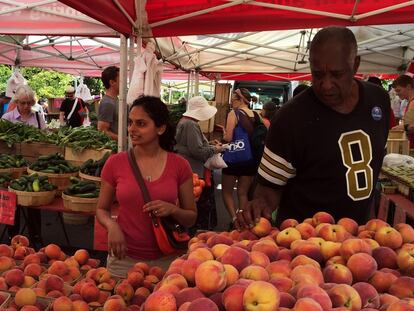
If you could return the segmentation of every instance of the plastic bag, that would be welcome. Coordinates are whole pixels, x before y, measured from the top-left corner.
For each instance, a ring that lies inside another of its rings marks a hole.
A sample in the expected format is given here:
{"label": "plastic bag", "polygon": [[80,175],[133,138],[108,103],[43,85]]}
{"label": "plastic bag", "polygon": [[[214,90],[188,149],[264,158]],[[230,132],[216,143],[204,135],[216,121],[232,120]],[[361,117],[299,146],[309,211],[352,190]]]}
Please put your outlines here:
{"label": "plastic bag", "polygon": [[227,165],[220,154],[214,154],[214,155],[207,159],[207,160],[204,164],[205,167],[211,170],[216,169],[228,168],[227,167]]}
{"label": "plastic bag", "polygon": [[410,156],[406,155],[391,153],[392,154],[387,154],[384,158],[383,162],[383,166],[388,167],[403,166],[401,165],[414,167],[414,158]]}

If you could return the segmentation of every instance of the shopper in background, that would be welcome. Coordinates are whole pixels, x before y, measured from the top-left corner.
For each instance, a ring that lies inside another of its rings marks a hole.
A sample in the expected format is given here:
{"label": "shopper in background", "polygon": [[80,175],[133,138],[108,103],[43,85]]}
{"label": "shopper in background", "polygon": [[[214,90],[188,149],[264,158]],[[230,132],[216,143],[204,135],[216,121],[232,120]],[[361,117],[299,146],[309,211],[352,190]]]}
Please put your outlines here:
{"label": "shopper in background", "polygon": [[[146,204],[129,163],[127,152],[122,152],[112,156],[106,162],[102,172],[102,181],[96,216],[98,220],[108,231],[108,268],[112,275],[125,277],[127,272],[137,261],[144,260],[151,265],[162,265],[161,262],[153,261],[163,257],[156,240],[152,227],[151,212],[160,217],[171,216],[183,226],[190,227],[194,224],[197,216],[193,193],[192,174],[191,167],[187,161],[173,152],[174,142],[174,128],[170,125],[168,107],[158,98],[145,96],[135,100],[129,111],[128,124],[128,131],[132,144],[137,164],[145,181],[152,201]],[[113,220],[109,214],[115,195],[120,205],[117,221]]]}
{"label": "shopper in background", "polygon": [[410,142],[410,148],[414,148],[414,91],[413,80],[410,76],[406,75],[401,75],[396,79],[395,79],[392,85],[396,93],[400,99],[407,101],[407,105],[404,113],[403,120],[403,124],[395,126],[393,129],[405,130],[408,138]]}
{"label": "shopper in background", "polygon": [[299,84],[293,91],[293,97],[294,97],[301,93],[309,88],[309,86],[305,84]]}
{"label": "shopper in background", "polygon": [[221,144],[211,145],[203,134],[199,124],[200,121],[205,121],[211,119],[216,114],[217,110],[215,107],[209,105],[206,99],[201,96],[192,97],[188,102],[187,109],[177,126],[176,135],[176,151],[186,159],[190,164],[193,172],[206,181],[211,181],[203,189],[203,191],[197,203],[197,220],[195,225],[195,229],[211,230],[217,225],[217,217],[214,192],[214,179],[210,176],[204,176],[207,174],[212,175],[212,172],[207,170],[204,166],[205,161],[215,154],[223,151]]}
{"label": "shopper in background", "polygon": [[[248,201],[248,193],[254,178],[257,172],[258,164],[253,158],[251,161],[238,164],[231,164],[227,163],[229,167],[222,169],[222,193],[225,206],[232,220],[231,227],[233,226],[233,223],[236,218],[236,210],[238,206],[244,206]],[[253,128],[254,118],[254,112],[249,109],[251,98],[250,92],[244,88],[235,90],[231,97],[231,103],[232,109],[228,115],[223,138],[224,141],[230,143],[233,139],[234,130],[239,122],[236,114],[236,110],[239,114],[239,119],[243,118],[246,122],[240,121],[243,128],[248,122],[252,123],[251,128]],[[236,203],[233,197],[233,193],[235,188],[237,193],[238,203]],[[249,129],[245,128],[248,133]]]}
{"label": "shopper in background", "polygon": [[67,86],[65,90],[65,98],[62,102],[60,108],[59,120],[61,125],[67,125],[73,128],[82,126],[84,118],[86,115],[86,108],[85,104],[82,99],[75,96],[75,88],[71,86]]}
{"label": "shopper in background", "polygon": [[[383,89],[383,87],[382,82],[380,78],[374,76],[370,76],[367,80],[367,81],[376,85]],[[389,127],[391,129],[397,125],[397,124],[393,110],[394,109],[390,109],[390,117],[389,122],[390,120]],[[391,104],[390,102],[390,107],[392,107]]]}
{"label": "shopper in background", "polygon": [[106,90],[104,95],[101,100],[98,110],[98,124],[97,126],[99,130],[105,133],[114,140],[118,140],[118,117],[119,105],[118,101],[119,89],[119,68],[115,66],[111,66],[104,69],[101,76],[102,81]]}
{"label": "shopper in background", "polygon": [[300,222],[320,211],[329,212],[336,221],[343,217],[349,217],[362,224],[372,217],[372,200],[375,187],[382,164],[388,133],[390,103],[388,94],[383,90],[370,83],[354,79],[361,59],[357,56],[357,42],[351,30],[341,27],[327,27],[319,31],[315,36],[310,47],[310,65],[312,77],[312,87],[299,94],[281,108],[274,118],[269,130],[266,146],[258,172],[258,185],[252,202],[241,207],[238,213],[238,228],[253,226],[260,216],[270,218],[273,211],[277,210],[276,225],[288,218],[294,218]]}
{"label": "shopper in background", "polygon": [[[32,89],[27,85],[21,85],[17,87],[12,100],[17,105],[13,110],[3,115],[2,118],[13,123],[18,123],[20,122],[41,129],[45,128],[45,124],[44,117],[38,112],[33,112],[32,108],[35,103],[35,95]],[[27,210],[29,223],[28,224],[29,234],[30,238],[33,243],[41,243],[41,215],[40,210],[28,208]],[[8,226],[8,234],[10,239],[19,233],[20,221],[20,209],[17,207],[15,217],[15,226]]]}
{"label": "shopper in background", "polygon": [[5,113],[7,112],[8,106],[10,101],[10,97],[7,97],[5,92],[2,92],[0,95],[0,117]]}
{"label": "shopper in background", "polygon": [[261,112],[262,120],[267,129],[268,128],[269,128],[271,121],[273,117],[276,113],[280,107],[279,104],[275,103],[274,101],[270,101],[263,105],[262,111]]}

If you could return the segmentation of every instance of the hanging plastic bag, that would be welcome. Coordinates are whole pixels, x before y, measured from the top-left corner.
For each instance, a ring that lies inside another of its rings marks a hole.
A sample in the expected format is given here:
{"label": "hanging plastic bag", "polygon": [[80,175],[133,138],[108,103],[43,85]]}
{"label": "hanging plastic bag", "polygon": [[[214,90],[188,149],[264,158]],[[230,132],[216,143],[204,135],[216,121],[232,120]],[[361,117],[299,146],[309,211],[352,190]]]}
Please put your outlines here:
{"label": "hanging plastic bag", "polygon": [[18,68],[15,68],[15,69],[11,76],[7,81],[6,94],[6,96],[11,98],[13,97],[16,90],[19,85],[26,85],[27,83],[27,81],[20,72]]}
{"label": "hanging plastic bag", "polygon": [[205,167],[211,170],[218,169],[227,168],[227,165],[223,159],[223,158],[220,153],[216,154],[215,154],[209,158],[207,160],[204,164]]}

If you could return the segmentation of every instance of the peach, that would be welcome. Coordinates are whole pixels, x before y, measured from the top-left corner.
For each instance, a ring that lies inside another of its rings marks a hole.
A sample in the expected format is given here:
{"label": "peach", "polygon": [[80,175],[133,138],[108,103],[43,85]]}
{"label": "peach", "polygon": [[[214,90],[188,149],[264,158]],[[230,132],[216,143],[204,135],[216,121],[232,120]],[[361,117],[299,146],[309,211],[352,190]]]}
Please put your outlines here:
{"label": "peach", "polygon": [[322,256],[325,261],[328,260],[333,257],[336,256],[340,255],[340,249],[342,244],[339,242],[328,241],[324,241],[320,247],[320,249]]}
{"label": "peach", "polygon": [[373,274],[377,269],[377,263],[373,257],[365,253],[358,253],[351,256],[347,262],[347,266],[352,273],[354,282],[357,281],[367,281]]}
{"label": "peach", "polygon": [[277,260],[279,261],[274,261],[269,264],[266,268],[266,269],[269,274],[270,278],[281,277],[289,277],[291,273],[291,271],[290,262],[286,260]]}
{"label": "peach", "polygon": [[279,249],[275,242],[274,241],[266,240],[260,240],[252,246],[251,251],[256,251],[264,253],[268,257],[270,261],[274,261],[278,259],[279,255]]}
{"label": "peach", "polygon": [[258,237],[250,231],[249,230],[245,230],[241,232],[240,231],[239,240],[250,240],[248,241],[257,240],[258,238]]}
{"label": "peach", "polygon": [[76,261],[81,265],[87,264],[88,261],[90,257],[88,251],[84,249],[78,249],[73,256]]}
{"label": "peach", "polygon": [[300,286],[298,290],[296,298],[298,299],[305,298],[310,298],[314,300],[321,306],[323,310],[327,310],[331,308],[332,308],[332,303],[328,294],[321,288],[317,285],[307,284],[306,285]]}
{"label": "peach", "polygon": [[211,248],[216,245],[219,244],[229,245],[229,246],[233,244],[233,240],[230,238],[223,235],[217,234],[216,234],[212,236],[208,238],[208,239],[206,242],[208,247]]}
{"label": "peach", "polygon": [[16,286],[20,287],[23,284],[24,280],[24,274],[21,270],[17,269],[12,269],[4,273],[5,280],[9,287],[10,286]]}
{"label": "peach", "polygon": [[284,248],[280,250],[279,255],[277,260],[285,260],[290,261],[294,258],[294,254],[292,250]]}
{"label": "peach", "polygon": [[33,263],[40,264],[40,257],[36,254],[30,254],[26,256],[23,261],[23,267],[25,267],[29,264]]}
{"label": "peach", "polygon": [[253,228],[250,229],[250,231],[256,235],[256,236],[261,237],[265,236],[269,234],[272,228],[271,224],[268,219],[265,218],[261,216],[258,222],[257,221]]}
{"label": "peach", "polygon": [[[177,286],[173,284],[167,284],[160,282],[162,283],[157,284],[156,288],[153,290],[155,291],[159,290],[172,293],[173,294],[174,294],[178,293],[181,289]],[[132,297],[133,298],[135,295]]]}
{"label": "peach", "polygon": [[301,255],[305,255],[319,262],[321,262],[323,258],[322,252],[321,251],[321,247],[311,242],[303,240],[296,240],[291,243],[291,248],[296,256]]}
{"label": "peach", "polygon": [[295,227],[299,232],[301,235],[302,239],[306,240],[312,237],[316,237],[316,231],[314,227],[311,224],[302,222],[303,223],[300,223]]}
{"label": "peach", "polygon": [[286,292],[280,292],[280,300],[279,311],[281,307],[282,308],[289,308],[287,309],[293,308],[296,302],[296,299],[290,294]]}
{"label": "peach", "polygon": [[226,286],[226,271],[222,263],[213,260],[209,260],[202,263],[197,269],[195,273],[195,283],[198,288],[205,294],[212,294],[219,291],[223,290]]}
{"label": "peach", "polygon": [[334,219],[329,213],[321,211],[314,214],[312,218],[313,224],[315,227],[320,224],[323,223],[335,224],[335,220]]}
{"label": "peach", "polygon": [[142,285],[144,278],[143,274],[135,271],[130,273],[127,276],[127,280],[130,285],[134,288],[137,288]]}
{"label": "peach", "polygon": [[32,289],[28,288],[22,288],[16,292],[15,298],[15,302],[18,307],[22,307],[26,305],[34,305],[36,302],[37,297],[35,292]]}
{"label": "peach", "polygon": [[364,239],[368,238],[373,239],[375,238],[375,235],[376,231],[371,231],[365,230],[360,232],[359,232],[357,236],[357,238]]}
{"label": "peach", "polygon": [[270,279],[269,282],[273,285],[281,292],[289,292],[293,286],[293,282],[290,278],[286,277],[276,277]]}
{"label": "peach", "polygon": [[301,265],[294,268],[291,272],[290,276],[294,283],[299,284],[299,283],[304,284],[315,284],[319,285],[323,283],[324,283],[324,281],[322,273],[319,269],[312,265],[307,264],[305,265]]}
{"label": "peach", "polygon": [[346,218],[342,218],[336,223],[339,225],[343,226],[347,232],[349,232],[351,235],[356,236],[358,233],[358,223],[354,220],[350,218],[348,218],[344,217]]}
{"label": "peach", "polygon": [[357,291],[361,299],[362,307],[365,308],[372,308],[377,309],[381,306],[380,305],[379,295],[377,291],[373,286],[368,283],[364,282],[360,282],[353,284],[353,288]]}
{"label": "peach", "polygon": [[29,245],[29,239],[26,237],[22,235],[15,235],[11,240],[11,244],[12,248],[16,250],[19,247],[28,247]]}
{"label": "peach", "polygon": [[190,311],[219,311],[218,307],[217,306],[211,299],[203,297],[204,298],[198,298],[191,302],[187,310]]}
{"label": "peach", "polygon": [[393,295],[391,295],[387,293],[384,293],[379,295],[380,300],[380,304],[381,306],[385,305],[389,305],[397,301],[399,301],[399,298]]}
{"label": "peach", "polygon": [[190,302],[186,302],[180,306],[177,311],[188,311],[189,305],[192,303]]}
{"label": "peach", "polygon": [[94,277],[93,275],[93,279],[99,284],[100,283],[107,282],[111,279],[111,275],[108,270],[104,267],[101,267],[97,268]]}
{"label": "peach", "polygon": [[38,307],[39,306],[29,305],[25,305],[27,306],[23,306],[20,310],[21,311],[38,311],[45,310]]}
{"label": "peach", "polygon": [[251,251],[249,257],[250,255],[250,260],[252,265],[258,265],[263,267],[267,267],[268,264],[270,264],[270,260],[268,256],[265,254],[261,252],[257,251]]}
{"label": "peach", "polygon": [[176,300],[176,304],[178,308],[179,307],[186,302],[190,302],[198,298],[200,298],[205,297],[201,291],[197,288],[185,288],[174,294]]}
{"label": "peach", "polygon": [[99,297],[100,293],[99,289],[97,288],[95,284],[91,283],[86,283],[81,287],[80,294],[85,301],[89,303],[92,302],[97,301]]}
{"label": "peach", "polygon": [[[109,299],[104,303],[103,307],[103,311],[123,311],[126,309],[126,305],[125,301],[121,298],[111,298],[113,299]],[[155,308],[154,310],[156,310]]]}
{"label": "peach", "polygon": [[[155,285],[159,283],[160,280],[155,276],[153,275],[146,275],[143,282],[143,286],[151,290],[155,287]],[[170,274],[174,274],[176,273],[172,273]],[[167,275],[168,274],[164,275],[167,276]]]}
{"label": "peach", "polygon": [[403,277],[400,277],[393,283],[389,289],[389,294],[393,295],[401,299],[406,298],[410,298],[414,297],[414,278],[405,276],[401,276]]}
{"label": "peach", "polygon": [[284,230],[284,229],[292,227],[293,228],[294,228],[299,224],[297,220],[295,219],[286,219],[280,224],[279,228],[280,230]]}
{"label": "peach", "polygon": [[333,307],[346,307],[347,310],[355,311],[359,311],[362,306],[362,302],[360,297],[357,291],[349,285],[345,284],[338,284],[329,290],[328,293],[331,299]]}
{"label": "peach", "polygon": [[226,311],[243,311],[243,296],[246,289],[246,287],[241,285],[232,285],[225,290],[223,294],[223,304]]}
{"label": "peach", "polygon": [[233,266],[228,264],[225,264],[223,265],[226,273],[226,286],[230,286],[236,283],[239,279],[239,273],[237,269]]}
{"label": "peach", "polygon": [[193,259],[187,259],[182,265],[181,273],[185,278],[189,284],[194,284],[194,282],[195,272],[197,268],[203,261],[200,261],[202,260],[195,258],[191,258]]}
{"label": "peach", "polygon": [[349,237],[349,233],[340,225],[331,224],[321,227],[321,228],[318,233],[318,236],[322,238],[326,241],[341,242],[345,240],[345,239]]}
{"label": "peach", "polygon": [[293,311],[317,311],[323,311],[322,307],[313,299],[309,298],[301,298],[297,300],[292,310]]}
{"label": "peach", "polygon": [[404,247],[398,252],[397,257],[397,264],[400,269],[404,271],[405,270],[409,269],[414,266],[414,246],[409,246],[411,247],[405,246],[407,247]]}
{"label": "peach", "polygon": [[303,255],[299,255],[292,260],[290,264],[290,265],[293,270],[296,266],[308,264],[313,265],[317,268],[319,269],[321,268],[319,263],[313,259],[307,256]]}
{"label": "peach", "polygon": [[390,304],[386,310],[389,311],[414,311],[414,306],[409,304],[408,302],[401,300],[403,301],[398,301],[391,304]]}
{"label": "peach", "polygon": [[364,241],[369,245],[370,245],[371,249],[373,250],[381,246],[379,244],[376,240],[369,238],[363,238]]}
{"label": "peach", "polygon": [[278,290],[271,284],[267,282],[261,281],[255,281],[248,285],[243,295],[243,306],[245,311],[261,310],[266,311],[277,310],[279,306],[280,300],[280,295]]}
{"label": "peach", "polygon": [[213,260],[214,258],[213,254],[211,252],[208,248],[198,248],[196,249],[190,253],[189,252],[188,259],[190,259],[195,258],[200,260],[203,262],[209,260]]}
{"label": "peach", "polygon": [[54,275],[50,275],[46,278],[45,283],[45,288],[46,292],[49,292],[54,290],[61,291],[63,290],[64,283],[63,279],[58,276]]}
{"label": "peach", "polygon": [[301,237],[300,233],[296,228],[290,227],[279,232],[276,239],[277,245],[282,246],[288,248],[290,248],[290,246],[293,241],[301,239]]}
{"label": "peach", "polygon": [[380,219],[372,219],[368,221],[365,226],[365,230],[372,231],[376,231],[381,228],[384,227],[389,227],[389,224],[384,221]]}
{"label": "peach", "polygon": [[24,279],[24,283],[23,281],[22,287],[27,288],[32,287],[36,282],[36,281],[33,277],[29,276],[25,276]]}
{"label": "peach", "polygon": [[211,252],[212,252],[215,259],[216,259],[222,256],[226,250],[230,248],[230,246],[225,244],[216,244],[211,248]]}
{"label": "peach", "polygon": [[374,273],[369,280],[369,283],[380,293],[388,292],[389,289],[392,284],[399,278],[391,273],[389,273],[381,271],[374,272]]}
{"label": "peach", "polygon": [[188,284],[185,278],[185,277],[180,274],[171,274],[169,275],[164,277],[164,278],[162,281],[163,284],[172,284],[177,286],[178,288],[182,289],[188,287]]}
{"label": "peach", "polygon": [[325,282],[329,283],[346,284],[351,285],[353,280],[352,273],[347,266],[340,264],[333,264],[326,266],[323,270],[323,274]]}
{"label": "peach", "polygon": [[14,252],[13,258],[17,260],[24,260],[25,257],[31,253],[29,253],[29,249],[28,247],[20,246],[21,247],[17,247]]}
{"label": "peach", "polygon": [[55,244],[50,244],[46,246],[44,251],[46,255],[49,259],[55,259],[59,260],[61,256],[61,250],[59,246]]}
{"label": "peach", "polygon": [[342,245],[340,249],[340,253],[343,258],[347,261],[353,255],[357,253],[365,253],[371,255],[372,253],[372,249],[369,244],[367,244],[364,240],[357,238],[352,238],[346,240],[342,242]]}
{"label": "peach", "polygon": [[1,256],[0,259],[0,273],[4,272],[5,271],[9,270],[13,267],[15,266],[15,262],[11,257]]}
{"label": "peach", "polygon": [[[215,307],[209,303],[210,304],[205,306],[212,309],[211,310],[221,311],[225,311],[224,309],[223,300],[222,302],[223,293],[221,292],[219,292],[207,297],[216,305],[217,309],[213,308]],[[193,304],[192,309],[194,306]],[[204,310],[203,308],[202,310]]]}
{"label": "peach", "polygon": [[251,279],[257,281],[261,280],[262,281],[267,281],[270,279],[267,270],[261,266],[254,265],[250,265],[243,269],[240,273],[240,278],[249,279]]}
{"label": "peach", "polygon": [[375,240],[382,246],[388,247],[392,249],[396,249],[401,247],[403,240],[401,234],[395,229],[391,227],[382,227],[377,230],[375,236]]}
{"label": "peach", "polygon": [[151,266],[148,273],[150,275],[155,275],[158,279],[162,279],[164,275],[165,272],[164,271],[162,267],[156,266]]}
{"label": "peach", "polygon": [[336,256],[332,257],[326,261],[325,266],[327,266],[331,264],[339,264],[346,265],[346,261],[343,257],[339,255],[340,256]]}
{"label": "peach", "polygon": [[[126,281],[124,281],[117,285],[115,289],[115,294],[120,296],[127,302],[131,300],[131,299],[134,295],[134,288]],[[170,283],[165,283],[168,284],[172,284]],[[83,289],[82,287],[81,294]]]}
{"label": "peach", "polygon": [[397,262],[397,256],[396,254],[391,248],[382,246],[373,250],[372,255],[372,256],[376,261],[378,265],[378,269],[386,268],[395,269],[398,267]]}
{"label": "peach", "polygon": [[[323,238],[319,237],[312,237],[307,240],[307,241],[317,244],[320,248],[322,245],[325,241]],[[328,224],[323,224],[326,225]]]}
{"label": "peach", "polygon": [[79,268],[80,266],[77,260],[72,256],[64,260],[64,262],[68,267],[72,267]]}
{"label": "peach", "polygon": [[35,263],[31,263],[26,266],[24,270],[24,274],[27,276],[31,276],[37,279],[38,279],[41,274],[42,274],[43,270],[43,269],[40,265]]}
{"label": "peach", "polygon": [[[414,241],[414,230],[410,225],[404,223],[400,224],[399,224],[394,228],[398,230],[402,237],[404,245],[406,243],[413,243]],[[0,253],[1,255],[1,250]],[[1,244],[0,246],[1,248]]]}
{"label": "peach", "polygon": [[62,277],[68,274],[69,274],[69,267],[62,261],[56,261],[52,263],[52,264],[48,269],[48,273],[56,275]]}
{"label": "peach", "polygon": [[109,298],[110,294],[110,292],[102,291],[100,291],[99,297],[97,301],[100,305],[103,305],[108,298]]}
{"label": "peach", "polygon": [[251,263],[249,254],[250,253],[245,250],[238,247],[232,246],[219,258],[219,261],[223,264],[230,264],[234,266],[239,272],[246,267]]}
{"label": "peach", "polygon": [[77,301],[73,301],[73,311],[89,311],[89,307],[87,303],[81,300],[75,300]]}
{"label": "peach", "polygon": [[54,301],[52,307],[53,311],[72,311],[73,309],[73,303],[68,297],[62,296],[61,296]]}
{"label": "peach", "polygon": [[146,297],[148,297],[150,294],[151,293],[148,288],[142,287],[140,287],[136,289],[134,295],[140,295]]}
{"label": "peach", "polygon": [[177,310],[176,301],[174,295],[170,293],[162,291],[159,291],[152,293],[147,299],[144,305],[144,310],[147,311],[175,311]]}
{"label": "peach", "polygon": [[14,250],[11,246],[4,244],[0,244],[0,256],[13,257],[14,251]]}

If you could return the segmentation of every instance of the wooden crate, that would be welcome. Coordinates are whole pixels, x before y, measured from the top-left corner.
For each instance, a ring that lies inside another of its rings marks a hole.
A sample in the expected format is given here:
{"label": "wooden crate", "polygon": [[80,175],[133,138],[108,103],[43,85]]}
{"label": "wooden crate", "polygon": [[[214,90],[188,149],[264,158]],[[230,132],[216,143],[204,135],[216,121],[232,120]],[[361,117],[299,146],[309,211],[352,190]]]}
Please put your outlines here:
{"label": "wooden crate", "polygon": [[388,139],[406,139],[405,131],[403,130],[390,130],[388,135]]}
{"label": "wooden crate", "polygon": [[6,143],[4,141],[0,141],[0,154],[20,154],[21,148],[20,150],[20,145],[22,144],[18,143],[14,144],[12,147],[8,147]]}
{"label": "wooden crate", "polygon": [[64,154],[64,148],[56,145],[54,144],[43,143],[37,142],[33,142],[31,143],[22,143],[21,146],[21,150],[20,154],[27,160],[32,162],[42,155],[47,155],[55,153],[59,153]]}
{"label": "wooden crate", "polygon": [[65,147],[65,160],[71,161],[70,162],[70,163],[79,165],[85,162],[90,159],[94,160],[98,160],[102,158],[106,152],[112,152],[112,150],[108,149],[96,150],[90,149],[86,149],[81,152],[77,152],[71,148],[69,147]]}
{"label": "wooden crate", "polygon": [[388,139],[387,142],[387,154],[390,153],[394,153],[407,155],[409,154],[410,146],[409,141],[406,139]]}

